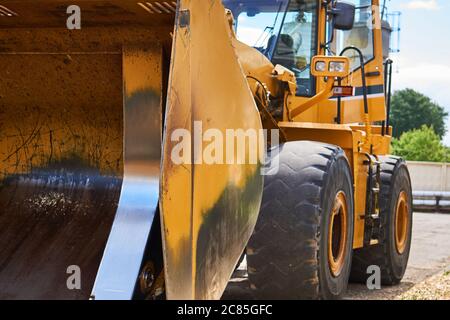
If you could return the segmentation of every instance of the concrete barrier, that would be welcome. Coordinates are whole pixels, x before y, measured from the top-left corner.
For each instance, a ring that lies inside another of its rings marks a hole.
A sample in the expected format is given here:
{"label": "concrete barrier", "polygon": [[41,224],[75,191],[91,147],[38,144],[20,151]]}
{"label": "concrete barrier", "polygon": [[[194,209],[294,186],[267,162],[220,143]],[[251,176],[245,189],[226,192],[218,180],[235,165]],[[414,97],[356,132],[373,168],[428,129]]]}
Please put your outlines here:
{"label": "concrete barrier", "polygon": [[413,190],[416,191],[431,191],[450,192],[450,163],[443,163],[421,162],[409,161],[408,166],[411,175]]}
{"label": "concrete barrier", "polygon": [[408,164],[411,176],[414,200],[414,209],[417,211],[429,210],[436,211],[450,211],[450,163],[443,163],[421,162],[409,161]]}

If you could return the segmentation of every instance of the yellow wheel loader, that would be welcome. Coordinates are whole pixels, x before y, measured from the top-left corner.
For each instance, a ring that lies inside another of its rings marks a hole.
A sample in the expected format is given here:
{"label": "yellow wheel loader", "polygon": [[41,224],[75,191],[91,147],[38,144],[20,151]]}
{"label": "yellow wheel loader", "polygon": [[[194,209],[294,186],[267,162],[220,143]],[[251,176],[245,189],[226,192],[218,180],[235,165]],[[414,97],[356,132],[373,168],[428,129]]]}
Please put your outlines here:
{"label": "yellow wheel loader", "polygon": [[[398,284],[405,273],[411,243],[412,213],[411,181],[404,160],[389,155],[392,128],[389,123],[390,90],[392,63],[383,52],[383,32],[389,29],[381,18],[378,0],[181,0],[177,1],[85,0],[2,0],[0,10],[0,299],[220,299],[242,255],[246,252],[250,287],[257,299],[335,299],[343,296],[349,279],[365,283],[372,268],[379,268],[382,285]],[[253,158],[257,146],[264,151]]]}

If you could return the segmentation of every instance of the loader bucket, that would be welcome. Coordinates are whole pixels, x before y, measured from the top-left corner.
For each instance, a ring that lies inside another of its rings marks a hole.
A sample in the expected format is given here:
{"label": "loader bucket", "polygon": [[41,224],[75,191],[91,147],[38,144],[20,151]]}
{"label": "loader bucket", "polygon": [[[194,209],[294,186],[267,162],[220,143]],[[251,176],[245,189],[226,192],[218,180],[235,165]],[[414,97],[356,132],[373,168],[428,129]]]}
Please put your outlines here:
{"label": "loader bucket", "polygon": [[[159,9],[161,3],[118,0],[98,1],[25,0],[21,1],[2,1],[0,8],[0,299],[88,299],[93,291],[95,298],[128,299],[132,297],[148,235],[158,205],[162,126],[162,115],[169,67],[176,3],[168,1]],[[68,30],[67,20],[73,13],[66,8],[74,4],[81,8],[81,29]]]}

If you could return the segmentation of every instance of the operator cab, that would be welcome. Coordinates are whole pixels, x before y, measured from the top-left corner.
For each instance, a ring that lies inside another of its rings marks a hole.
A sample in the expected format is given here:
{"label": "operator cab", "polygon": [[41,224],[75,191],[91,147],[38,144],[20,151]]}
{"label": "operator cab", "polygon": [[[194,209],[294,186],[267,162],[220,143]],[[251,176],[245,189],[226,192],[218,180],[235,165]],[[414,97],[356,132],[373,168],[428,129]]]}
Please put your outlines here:
{"label": "operator cab", "polygon": [[311,76],[310,65],[312,57],[316,55],[317,41],[318,13],[319,9],[317,0],[303,0],[299,1],[279,0],[223,0],[224,6],[231,10],[235,18],[236,33],[238,40],[258,50],[271,60],[274,65],[280,64],[294,72],[297,80],[297,95],[308,97],[315,95],[315,79]]}
{"label": "operator cab", "polygon": [[[319,18],[321,1],[313,0],[222,0],[225,7],[232,11],[234,18],[236,35],[238,40],[256,49],[266,56],[275,65],[280,64],[294,72],[297,82],[297,96],[304,97],[313,97],[316,93],[316,79],[311,73],[311,59],[318,54],[319,42]],[[325,28],[325,43],[320,44],[326,47],[325,54],[333,56],[340,55],[344,48],[355,47],[361,49],[366,64],[375,58],[373,28],[369,27],[373,20],[371,0],[331,1],[334,10],[327,11],[329,15]],[[351,73],[361,67],[359,56],[353,51],[349,51],[344,54],[350,58]]]}

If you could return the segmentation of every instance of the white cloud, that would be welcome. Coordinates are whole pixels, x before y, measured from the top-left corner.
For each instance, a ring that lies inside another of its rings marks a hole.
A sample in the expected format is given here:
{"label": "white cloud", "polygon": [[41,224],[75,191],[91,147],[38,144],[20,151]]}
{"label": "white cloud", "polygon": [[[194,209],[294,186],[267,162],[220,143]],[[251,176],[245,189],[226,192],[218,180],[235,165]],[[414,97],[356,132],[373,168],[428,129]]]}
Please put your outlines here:
{"label": "white cloud", "polygon": [[404,4],[404,7],[410,9],[420,9],[431,10],[435,10],[439,9],[439,6],[437,0],[414,0],[410,1],[406,4]]}

